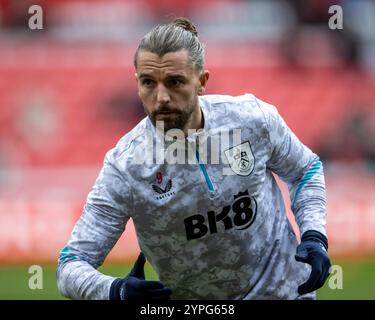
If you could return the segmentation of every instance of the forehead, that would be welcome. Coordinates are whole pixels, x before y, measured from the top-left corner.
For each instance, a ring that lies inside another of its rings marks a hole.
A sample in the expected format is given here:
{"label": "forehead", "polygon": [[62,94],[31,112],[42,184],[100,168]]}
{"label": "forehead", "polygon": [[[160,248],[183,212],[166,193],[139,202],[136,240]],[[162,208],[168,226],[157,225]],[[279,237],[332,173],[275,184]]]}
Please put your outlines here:
{"label": "forehead", "polygon": [[137,61],[137,71],[138,75],[147,74],[168,74],[172,73],[183,74],[189,74],[193,71],[193,67],[187,50],[182,50],[175,52],[169,52],[162,56],[156,54],[148,51],[141,50],[138,54]]}

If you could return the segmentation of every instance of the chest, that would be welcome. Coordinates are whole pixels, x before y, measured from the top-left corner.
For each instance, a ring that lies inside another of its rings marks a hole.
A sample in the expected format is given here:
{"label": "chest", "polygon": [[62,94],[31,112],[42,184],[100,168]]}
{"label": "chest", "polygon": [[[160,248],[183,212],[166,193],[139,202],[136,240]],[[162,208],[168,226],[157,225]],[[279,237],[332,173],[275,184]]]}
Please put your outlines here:
{"label": "chest", "polygon": [[192,149],[189,163],[161,164],[138,168],[133,189],[133,195],[135,210],[133,221],[141,230],[145,226],[162,235],[171,231],[189,240],[194,239],[218,232],[234,230],[245,230],[254,222],[259,206],[259,200],[262,196],[267,173],[266,164],[269,154],[266,143],[259,136],[248,134],[236,140],[233,135],[226,141],[218,143],[213,139],[209,139],[205,150],[199,144]]}

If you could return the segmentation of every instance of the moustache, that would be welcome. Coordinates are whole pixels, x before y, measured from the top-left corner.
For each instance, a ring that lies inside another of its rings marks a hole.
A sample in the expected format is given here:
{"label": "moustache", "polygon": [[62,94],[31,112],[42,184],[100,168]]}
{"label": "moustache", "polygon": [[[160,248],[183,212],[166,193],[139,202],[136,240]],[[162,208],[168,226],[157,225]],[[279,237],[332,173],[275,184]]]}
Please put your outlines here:
{"label": "moustache", "polygon": [[163,107],[159,108],[159,109],[152,112],[152,116],[154,117],[158,115],[158,114],[169,113],[173,113],[180,114],[181,112],[180,110],[176,110],[166,107]]}

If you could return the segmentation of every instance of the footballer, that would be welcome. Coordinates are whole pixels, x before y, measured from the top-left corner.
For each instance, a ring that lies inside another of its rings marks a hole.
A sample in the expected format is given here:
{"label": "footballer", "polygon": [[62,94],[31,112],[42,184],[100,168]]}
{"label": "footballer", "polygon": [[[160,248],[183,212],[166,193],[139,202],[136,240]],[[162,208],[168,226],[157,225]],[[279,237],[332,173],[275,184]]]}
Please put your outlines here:
{"label": "footballer", "polygon": [[[135,53],[134,62],[139,95],[147,116],[119,140],[116,146],[106,153],[103,166],[87,199],[83,212],[59,258],[57,274],[58,288],[63,295],[72,299],[113,299],[117,300],[162,299],[316,299],[315,291],[323,285],[329,274],[330,263],[326,230],[326,198],[323,166],[318,156],[302,143],[288,127],[275,107],[250,94],[235,97],[227,95],[205,95],[204,90],[209,78],[209,71],[204,69],[204,48],[199,39],[196,27],[186,18],[178,18],[168,24],[157,26],[143,37]],[[103,274],[97,270],[124,231],[129,218],[133,220],[141,252],[130,273],[122,279]],[[299,242],[287,218],[284,201],[274,176],[279,176],[288,186],[294,215],[301,235]],[[147,259],[158,274],[159,282],[145,279],[143,267]],[[187,161],[170,161],[175,153],[186,156]],[[227,143],[216,143],[216,137],[227,137]],[[167,156],[160,161],[160,153]]]}

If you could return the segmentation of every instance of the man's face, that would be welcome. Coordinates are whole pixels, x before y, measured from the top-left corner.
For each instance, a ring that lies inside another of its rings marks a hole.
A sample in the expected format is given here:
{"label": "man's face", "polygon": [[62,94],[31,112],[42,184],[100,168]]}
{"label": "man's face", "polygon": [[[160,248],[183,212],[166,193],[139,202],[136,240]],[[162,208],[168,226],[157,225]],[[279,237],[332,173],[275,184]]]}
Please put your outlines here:
{"label": "man's face", "polygon": [[138,92],[146,113],[150,118],[153,124],[156,125],[156,121],[164,121],[164,130],[175,129],[188,129],[194,126],[193,120],[196,113],[200,111],[198,103],[198,96],[205,84],[208,78],[208,71],[202,72],[197,71],[191,62],[187,50],[179,50],[181,51],[167,53],[161,57],[148,51],[139,51],[137,59],[137,73],[135,74],[138,85]]}

